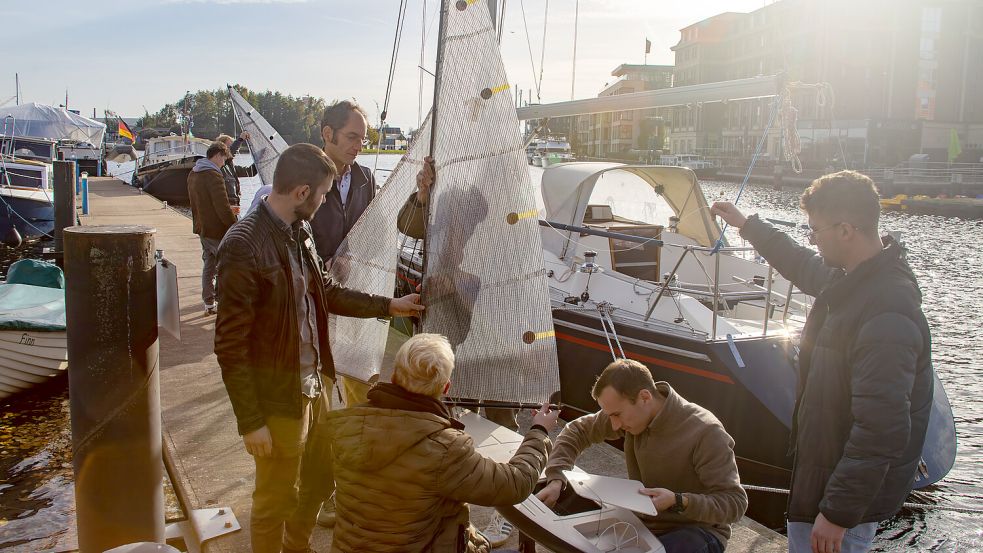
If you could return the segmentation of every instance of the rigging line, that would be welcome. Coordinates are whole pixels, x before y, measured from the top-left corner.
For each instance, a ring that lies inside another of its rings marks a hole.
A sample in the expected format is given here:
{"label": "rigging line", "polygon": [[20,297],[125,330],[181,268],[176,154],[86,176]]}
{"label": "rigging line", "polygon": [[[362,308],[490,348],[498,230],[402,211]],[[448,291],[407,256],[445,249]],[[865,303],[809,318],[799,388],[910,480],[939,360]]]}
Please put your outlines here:
{"label": "rigging line", "polygon": [[[758,142],[755,153],[749,165],[747,172],[739,189],[737,196],[734,201],[735,207],[740,199],[752,173],[754,167],[773,125],[781,104],[783,97],[788,91],[783,91],[773,100],[772,109],[768,124],[765,129]],[[728,227],[726,221],[721,229],[721,233],[717,240],[710,255],[718,253],[723,244],[724,235]]]}
{"label": "rigging line", "polygon": [[571,94],[570,99],[574,101],[574,94],[576,71],[576,60],[579,14],[579,0],[575,0],[575,15],[574,24],[573,47],[572,66],[571,89]]}
{"label": "rigging line", "polygon": [[536,69],[534,61],[534,56],[531,45],[531,39],[528,28],[524,6],[524,0],[520,0],[520,5],[523,21],[525,31],[532,70],[534,84],[536,88],[537,100],[538,102],[540,98],[540,84],[536,77]]}
{"label": "rigging line", "polygon": [[422,0],[422,7],[421,40],[420,49],[419,66],[418,101],[418,119],[417,130],[422,126],[423,81],[424,75],[425,52],[427,29],[427,23],[426,19],[427,13],[427,0]]}
{"label": "rigging line", "polygon": [[380,115],[380,122],[377,131],[377,140],[375,157],[373,171],[373,177],[378,168],[379,158],[383,136],[385,128],[385,122],[387,118],[388,105],[390,100],[396,62],[398,58],[398,54],[400,45],[403,26],[407,7],[406,0],[401,0],[399,8],[389,71],[387,78],[387,84],[382,111]]}
{"label": "rigging line", "polygon": [[537,90],[537,100],[540,100],[538,93],[542,83],[545,57],[547,25],[548,18],[549,0],[545,0],[544,21],[544,25],[542,45],[539,79],[540,86]]}

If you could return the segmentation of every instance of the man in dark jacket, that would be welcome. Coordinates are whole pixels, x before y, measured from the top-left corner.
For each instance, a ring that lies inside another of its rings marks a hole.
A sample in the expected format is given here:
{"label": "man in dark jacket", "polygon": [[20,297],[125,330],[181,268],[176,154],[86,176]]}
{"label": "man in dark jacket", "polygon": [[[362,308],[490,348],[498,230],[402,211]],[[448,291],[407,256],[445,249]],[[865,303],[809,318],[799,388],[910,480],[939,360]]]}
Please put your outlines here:
{"label": "man in dark jacket", "polygon": [[319,411],[328,409],[327,396],[335,376],[328,336],[328,312],[355,317],[411,316],[423,309],[416,294],[394,299],[372,296],[337,286],[324,278],[321,261],[315,250],[308,223],[333,185],[336,170],[322,150],[310,144],[297,144],[284,151],[276,166],[273,191],[265,202],[226,233],[219,250],[219,291],[222,306],[216,324],[215,351],[244,443],[256,463],[256,482],[251,517],[252,550],[257,553],[306,550],[315,515],[297,518],[300,459],[308,447],[308,432]]}
{"label": "man in dark jacket", "polygon": [[372,171],[358,164],[355,160],[366,141],[367,131],[367,119],[364,110],[352,101],[344,100],[335,103],[325,109],[321,122],[324,151],[338,169],[335,185],[326,197],[325,203],[320,207],[311,223],[318,253],[328,263],[344,238],[375,196],[376,184]]}
{"label": "man in dark jacket", "polygon": [[206,157],[198,160],[188,177],[188,188],[193,220],[193,231],[199,236],[202,247],[203,268],[201,278],[202,298],[205,308],[206,314],[214,314],[216,309],[214,280],[216,276],[217,256],[220,242],[228,230],[236,221],[225,188],[221,167],[232,157],[225,143],[215,141],[206,152]]}
{"label": "man in dark jacket", "polygon": [[225,143],[229,148],[231,156],[221,168],[230,204],[234,207],[234,211],[238,213],[238,208],[240,204],[241,192],[239,179],[233,159],[244,141],[249,139],[249,131],[243,131],[237,139],[233,140],[231,136],[223,134],[217,137],[216,141]]}
{"label": "man in dark jacket", "polygon": [[818,178],[802,195],[801,206],[809,218],[809,240],[820,252],[803,247],[755,216],[745,217],[730,203],[716,202],[711,211],[733,226],[784,276],[816,300],[803,331],[799,361],[799,381],[792,433],[795,458],[787,515],[790,552],[865,552],[872,542],[878,523],[895,514],[914,485],[933,400],[934,376],[929,328],[920,306],[922,296],[900,246],[889,239],[881,240],[878,233],[879,202],[876,188],[869,178],[853,171],[843,171]]}

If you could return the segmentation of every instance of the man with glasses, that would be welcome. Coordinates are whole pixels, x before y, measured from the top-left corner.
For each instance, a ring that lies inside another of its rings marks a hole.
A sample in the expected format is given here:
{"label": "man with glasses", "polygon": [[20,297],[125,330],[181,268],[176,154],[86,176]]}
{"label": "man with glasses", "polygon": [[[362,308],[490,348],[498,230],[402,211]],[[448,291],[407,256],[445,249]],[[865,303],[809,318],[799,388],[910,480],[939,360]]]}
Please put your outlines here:
{"label": "man with glasses", "polygon": [[921,308],[921,293],[900,244],[878,235],[879,195],[870,178],[848,170],[819,177],[802,195],[800,203],[809,220],[808,240],[819,252],[802,246],[755,216],[745,217],[731,202],[716,202],[710,211],[739,230],[767,261],[801,290],[817,298],[802,332],[799,357],[799,379],[791,438],[795,457],[787,510],[790,553],[848,553],[868,551],[879,523],[895,515],[912,488],[918,469],[933,399],[934,378],[929,327]]}

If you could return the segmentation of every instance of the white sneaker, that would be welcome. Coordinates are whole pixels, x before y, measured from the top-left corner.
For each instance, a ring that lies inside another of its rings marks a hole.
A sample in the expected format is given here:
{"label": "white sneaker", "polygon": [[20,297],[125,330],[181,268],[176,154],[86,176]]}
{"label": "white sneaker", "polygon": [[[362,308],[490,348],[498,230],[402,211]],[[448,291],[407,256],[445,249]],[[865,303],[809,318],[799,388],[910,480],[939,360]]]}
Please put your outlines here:
{"label": "white sneaker", "polygon": [[479,532],[490,542],[492,547],[497,547],[507,542],[513,532],[514,528],[512,524],[506,520],[500,514],[496,512],[491,519],[486,527]]}

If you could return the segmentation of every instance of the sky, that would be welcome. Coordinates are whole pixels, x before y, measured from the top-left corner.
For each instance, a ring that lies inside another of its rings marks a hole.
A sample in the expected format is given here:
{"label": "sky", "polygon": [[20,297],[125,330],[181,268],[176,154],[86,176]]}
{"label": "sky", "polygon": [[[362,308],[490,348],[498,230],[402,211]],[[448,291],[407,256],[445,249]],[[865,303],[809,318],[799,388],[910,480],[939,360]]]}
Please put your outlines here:
{"label": "sky", "polygon": [[[58,105],[64,103],[67,89],[69,107],[89,116],[109,109],[127,117],[137,117],[180,99],[187,90],[217,89],[236,82],[252,90],[275,90],[296,96],[310,95],[327,99],[355,98],[375,120],[383,105],[400,0],[42,0],[3,0],[0,11],[8,44],[16,45],[17,54],[7,56],[0,77],[0,106],[14,103],[15,73],[20,77],[21,101]],[[679,41],[679,29],[724,11],[751,11],[775,0],[579,0],[575,98],[593,97],[615,79],[610,72],[621,63],[643,63],[645,38],[653,42],[648,64],[673,64],[672,46]],[[506,10],[501,47],[508,78],[527,99],[530,92],[536,97],[536,82],[542,70],[539,100],[544,103],[571,100],[576,0],[503,0]],[[419,114],[429,110],[434,80],[419,70],[424,23],[427,29],[423,67],[434,71],[438,0],[409,0],[388,113],[390,125],[417,128]]]}

